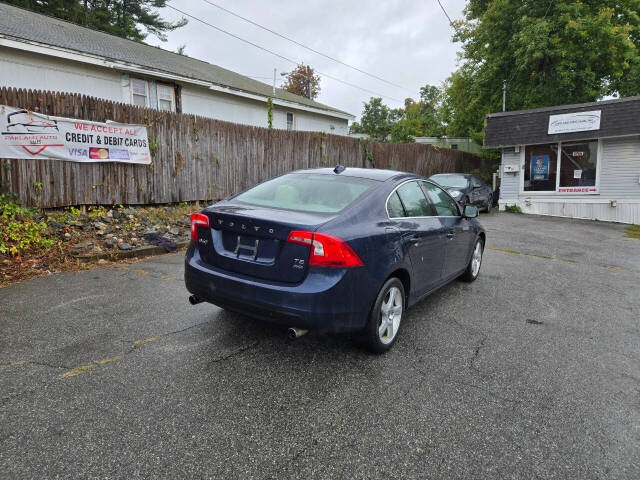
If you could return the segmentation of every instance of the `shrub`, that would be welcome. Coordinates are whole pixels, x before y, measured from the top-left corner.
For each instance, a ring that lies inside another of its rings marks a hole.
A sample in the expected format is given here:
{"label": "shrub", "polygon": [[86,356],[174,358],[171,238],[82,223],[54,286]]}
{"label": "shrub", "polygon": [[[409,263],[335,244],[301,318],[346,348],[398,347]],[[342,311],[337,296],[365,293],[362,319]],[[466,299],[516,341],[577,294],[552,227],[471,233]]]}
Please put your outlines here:
{"label": "shrub", "polygon": [[55,244],[55,240],[49,237],[47,224],[43,221],[36,221],[33,217],[37,214],[38,210],[33,208],[27,208],[17,205],[11,196],[4,194],[0,194],[0,254],[5,254],[18,255],[30,249],[45,249],[50,248]]}
{"label": "shrub", "polygon": [[518,205],[514,204],[515,205],[507,205],[505,206],[505,210],[506,212],[517,213],[522,213],[522,211],[520,207]]}

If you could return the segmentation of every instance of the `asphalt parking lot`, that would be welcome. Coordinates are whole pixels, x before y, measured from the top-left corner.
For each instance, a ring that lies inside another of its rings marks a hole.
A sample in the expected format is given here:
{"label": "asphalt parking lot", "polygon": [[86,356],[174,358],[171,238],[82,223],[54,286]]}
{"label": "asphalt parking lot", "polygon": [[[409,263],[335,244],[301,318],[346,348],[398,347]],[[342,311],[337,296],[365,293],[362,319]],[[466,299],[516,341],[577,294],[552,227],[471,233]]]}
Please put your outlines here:
{"label": "asphalt parking lot", "polygon": [[523,478],[640,479],[640,240],[625,238],[623,225],[511,214],[481,215],[489,237],[480,279],[472,284],[453,282],[409,311],[395,349],[383,356],[368,355],[347,337],[311,334],[294,341],[286,340],[284,329],[265,325],[205,304],[190,307],[182,280],[182,254],[163,256],[128,265],[50,276],[0,290],[0,478],[337,478]]}

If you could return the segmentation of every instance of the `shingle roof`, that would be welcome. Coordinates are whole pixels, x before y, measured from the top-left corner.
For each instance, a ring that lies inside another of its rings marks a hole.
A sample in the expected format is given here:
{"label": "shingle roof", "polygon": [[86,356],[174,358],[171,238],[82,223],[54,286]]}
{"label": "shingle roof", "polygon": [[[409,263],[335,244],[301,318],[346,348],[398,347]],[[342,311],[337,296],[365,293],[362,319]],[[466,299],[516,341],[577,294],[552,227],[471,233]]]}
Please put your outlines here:
{"label": "shingle roof", "polygon": [[[521,145],[541,144],[550,142],[584,140],[605,137],[640,134],[640,96],[579,104],[555,106],[526,110],[494,113],[486,116],[486,125],[484,135],[484,147],[501,147]],[[549,115],[584,112],[593,110],[601,110],[601,116],[600,129],[596,131],[587,131],[548,135]]]}
{"label": "shingle roof", "polygon": [[117,61],[125,62],[155,70],[193,79],[210,82],[242,91],[289,101],[327,111],[350,115],[351,114],[277,88],[275,97],[271,86],[212,64],[155,47],[129,40],[51,17],[35,13],[19,8],[0,3],[0,35],[44,44],[98,56]]}

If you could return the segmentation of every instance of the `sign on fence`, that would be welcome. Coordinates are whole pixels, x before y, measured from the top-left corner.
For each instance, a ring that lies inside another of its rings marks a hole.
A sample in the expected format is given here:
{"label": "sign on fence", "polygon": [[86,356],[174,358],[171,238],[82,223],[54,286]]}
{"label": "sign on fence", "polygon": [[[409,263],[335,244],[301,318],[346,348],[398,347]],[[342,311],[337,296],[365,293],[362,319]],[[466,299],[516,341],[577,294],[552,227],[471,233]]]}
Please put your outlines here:
{"label": "sign on fence", "polygon": [[27,159],[52,159],[79,162],[121,162],[143,164],[151,164],[151,162],[146,126],[123,124],[112,122],[104,123],[43,115],[32,111],[0,105],[0,158]]}

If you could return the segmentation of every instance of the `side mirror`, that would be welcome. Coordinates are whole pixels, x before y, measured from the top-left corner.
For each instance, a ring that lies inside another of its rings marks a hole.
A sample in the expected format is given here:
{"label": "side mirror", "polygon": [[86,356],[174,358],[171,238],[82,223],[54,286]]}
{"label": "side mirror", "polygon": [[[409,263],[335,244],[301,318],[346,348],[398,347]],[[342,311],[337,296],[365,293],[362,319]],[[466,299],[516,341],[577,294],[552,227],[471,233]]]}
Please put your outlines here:
{"label": "side mirror", "polygon": [[463,217],[466,218],[474,218],[478,216],[478,208],[474,205],[465,205],[463,211]]}

